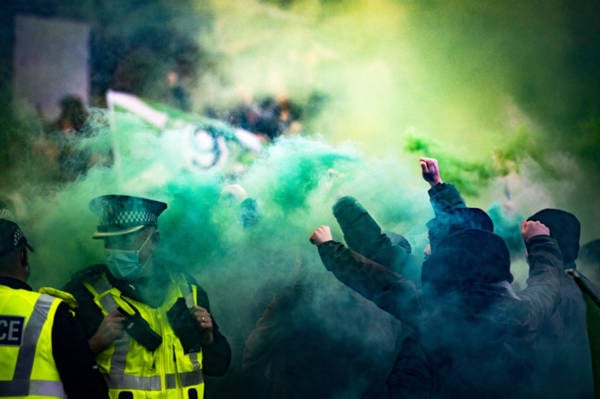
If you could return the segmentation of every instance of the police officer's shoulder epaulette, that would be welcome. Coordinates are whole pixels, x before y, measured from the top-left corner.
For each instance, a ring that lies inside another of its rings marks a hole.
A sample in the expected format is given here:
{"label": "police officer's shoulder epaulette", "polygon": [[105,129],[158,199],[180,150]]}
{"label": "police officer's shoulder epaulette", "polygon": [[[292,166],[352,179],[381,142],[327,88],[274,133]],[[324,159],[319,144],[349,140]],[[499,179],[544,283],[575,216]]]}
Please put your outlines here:
{"label": "police officer's shoulder epaulette", "polygon": [[78,308],[78,303],[75,297],[71,294],[67,292],[59,290],[55,288],[51,287],[42,287],[37,291],[40,293],[49,295],[56,298],[62,299],[69,307],[69,308],[73,310]]}

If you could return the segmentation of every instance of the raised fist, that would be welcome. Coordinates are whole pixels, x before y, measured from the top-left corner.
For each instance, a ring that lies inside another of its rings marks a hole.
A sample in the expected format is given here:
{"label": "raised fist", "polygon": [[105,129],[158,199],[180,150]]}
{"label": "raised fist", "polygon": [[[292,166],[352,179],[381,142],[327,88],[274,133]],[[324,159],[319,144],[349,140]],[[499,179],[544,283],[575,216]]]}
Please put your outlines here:
{"label": "raised fist", "polygon": [[421,167],[423,179],[428,182],[432,187],[443,182],[440,176],[439,168],[437,160],[433,158],[429,158],[421,157],[419,161]]}

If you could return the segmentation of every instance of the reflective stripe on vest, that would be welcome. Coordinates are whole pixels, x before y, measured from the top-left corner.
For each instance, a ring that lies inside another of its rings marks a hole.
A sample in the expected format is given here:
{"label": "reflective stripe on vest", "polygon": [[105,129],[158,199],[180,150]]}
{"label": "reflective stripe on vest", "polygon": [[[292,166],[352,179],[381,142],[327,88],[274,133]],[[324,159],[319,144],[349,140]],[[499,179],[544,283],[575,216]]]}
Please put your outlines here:
{"label": "reflective stripe on vest", "polygon": [[189,309],[193,309],[196,303],[195,302],[194,294],[191,288],[189,283],[180,281],[179,280],[178,284],[186,303],[186,305]]}
{"label": "reflective stripe on vest", "polygon": [[[203,374],[201,370],[195,370],[195,371],[180,373],[179,375],[182,387],[185,387],[197,385],[203,383]],[[166,389],[172,389],[177,387],[176,382],[177,374],[168,374],[164,377],[166,377]]]}
{"label": "reflective stripe on vest", "polygon": [[[111,364],[110,371],[107,377],[107,383],[110,388],[127,388],[121,384],[129,384],[129,380],[126,378],[143,378],[141,377],[134,377],[126,375],[125,372],[126,358],[130,348],[130,340],[128,334],[124,334],[115,340],[114,343],[115,350],[111,359]],[[158,378],[158,390],[160,390],[160,378],[158,377],[150,377],[146,379],[154,378]],[[148,383],[148,386],[153,386],[154,383]],[[136,382],[130,382],[134,385],[140,383]]]}
{"label": "reflective stripe on vest", "polygon": [[[109,292],[113,287],[107,282],[103,276],[98,278],[91,282],[91,284],[95,291],[94,295],[101,296],[99,301],[104,309],[109,313],[111,313],[117,310],[118,306],[113,296]],[[106,292],[108,294],[102,294]]]}
{"label": "reflective stripe on vest", "polygon": [[[196,304],[197,298],[197,287],[188,283],[180,274],[177,283],[186,303],[186,305],[189,309],[193,309]],[[194,371],[185,374],[194,375],[193,377],[185,377],[188,378],[192,378],[188,381],[195,381],[195,373],[202,368],[198,360],[198,352],[192,352],[188,354],[188,355],[194,367]],[[201,371],[199,374],[199,381],[194,383],[190,382],[189,384],[184,382],[184,377],[181,378],[182,385],[185,386],[193,385],[203,383],[203,377]],[[167,386],[169,389],[169,384],[167,379]]]}
{"label": "reflective stripe on vest", "polygon": [[[123,334],[113,342],[115,349],[111,361],[110,372],[106,377],[106,381],[109,388],[118,389],[136,389],[161,390],[159,376],[151,377],[138,377],[125,374],[126,357],[129,351],[130,345],[129,335]],[[100,302],[105,310],[111,313],[117,310],[118,306],[112,294],[108,293],[101,297]],[[110,291],[113,287],[102,277],[95,280],[91,283],[98,295]]]}
{"label": "reflective stripe on vest", "polygon": [[[196,305],[197,299],[197,288],[195,285],[191,285],[180,276],[177,283],[186,303],[186,305],[190,310]],[[192,352],[188,354],[195,370],[200,370],[201,368],[198,359],[198,352]],[[195,385],[193,384],[185,384],[182,377],[182,386]],[[203,381],[202,373],[200,373],[200,380],[198,384]]]}
{"label": "reflective stripe on vest", "polygon": [[37,344],[43,327],[47,319],[49,310],[52,304],[57,299],[45,294],[41,294],[37,300],[26,327],[25,327],[15,369],[13,380],[0,382],[0,396],[24,396],[33,395],[66,398],[62,383],[58,381],[30,380],[32,372]]}
{"label": "reflective stripe on vest", "polygon": [[[110,388],[124,390],[134,390],[157,391],[161,390],[160,376],[146,377],[133,376],[124,374],[118,375],[112,375],[112,373],[106,381]],[[182,387],[194,386],[203,383],[203,375],[201,370],[195,370],[197,371],[186,372],[179,374]],[[173,389],[177,387],[177,374],[170,373],[165,375],[165,383],[166,389]]]}
{"label": "reflective stripe on vest", "polygon": [[120,375],[111,373],[106,379],[107,385],[112,389],[129,390],[161,391],[161,385],[160,376],[144,377],[121,374]]}

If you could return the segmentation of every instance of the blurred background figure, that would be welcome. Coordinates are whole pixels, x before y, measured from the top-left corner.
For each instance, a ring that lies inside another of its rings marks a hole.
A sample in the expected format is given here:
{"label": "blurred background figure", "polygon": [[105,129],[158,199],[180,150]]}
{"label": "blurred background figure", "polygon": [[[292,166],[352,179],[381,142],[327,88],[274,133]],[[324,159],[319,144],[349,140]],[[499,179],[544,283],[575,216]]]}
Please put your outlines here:
{"label": "blurred background figure", "polygon": [[56,131],[60,131],[66,133],[78,133],[82,132],[85,124],[89,116],[89,114],[81,98],[75,95],[67,95],[60,100],[60,114],[53,124],[52,128]]}
{"label": "blurred background figure", "polygon": [[[244,383],[247,387],[243,396],[257,399],[332,398],[359,399],[384,391],[385,380],[402,339],[401,323],[349,288],[336,281],[323,270],[311,271],[300,265],[296,279],[278,293],[267,307],[246,341],[242,362]],[[373,333],[368,333],[362,328],[367,328]]]}
{"label": "blurred background figure", "polygon": [[580,249],[579,255],[580,267],[583,272],[596,284],[600,285],[600,239],[595,239],[590,241],[583,245]]}
{"label": "blurred background figure", "polygon": [[44,157],[52,165],[56,168],[57,172],[56,178],[57,182],[67,182],[75,180],[78,176],[85,175],[94,161],[91,152],[84,147],[82,139],[89,136],[89,132],[87,124],[90,115],[81,98],[74,95],[67,95],[60,100],[60,115],[45,128],[45,132],[34,143],[35,150]]}
{"label": "blurred background figure", "polygon": [[191,111],[191,104],[188,92],[180,80],[180,76],[178,72],[174,70],[169,70],[166,75],[166,81],[168,89],[168,95],[166,99],[166,103],[170,105],[183,111],[187,112]]}

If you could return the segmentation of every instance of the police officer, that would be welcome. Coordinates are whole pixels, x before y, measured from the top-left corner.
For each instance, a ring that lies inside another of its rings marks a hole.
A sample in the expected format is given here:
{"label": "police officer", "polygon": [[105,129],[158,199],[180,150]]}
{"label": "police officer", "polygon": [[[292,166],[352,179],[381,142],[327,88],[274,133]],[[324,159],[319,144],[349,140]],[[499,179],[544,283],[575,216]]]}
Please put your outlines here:
{"label": "police officer", "polygon": [[99,216],[99,225],[92,238],[104,240],[106,257],[105,264],[91,266],[75,276],[65,289],[72,293],[80,304],[81,310],[78,314],[98,363],[108,385],[111,398],[127,399],[140,398],[202,398],[204,394],[204,375],[223,375],[229,366],[231,358],[230,344],[220,332],[211,314],[207,294],[191,276],[168,268],[166,264],[154,256],[160,237],[157,227],[158,216],[168,207],[165,203],[145,198],[120,195],[105,195],[90,201],[90,209]]}
{"label": "police officer", "polygon": [[[108,398],[107,387],[94,361],[85,337],[66,302],[53,296],[33,291],[26,281],[30,273],[28,250],[32,250],[19,226],[12,221],[0,218],[0,397],[57,398]],[[55,290],[54,294],[69,299],[66,294]]]}

